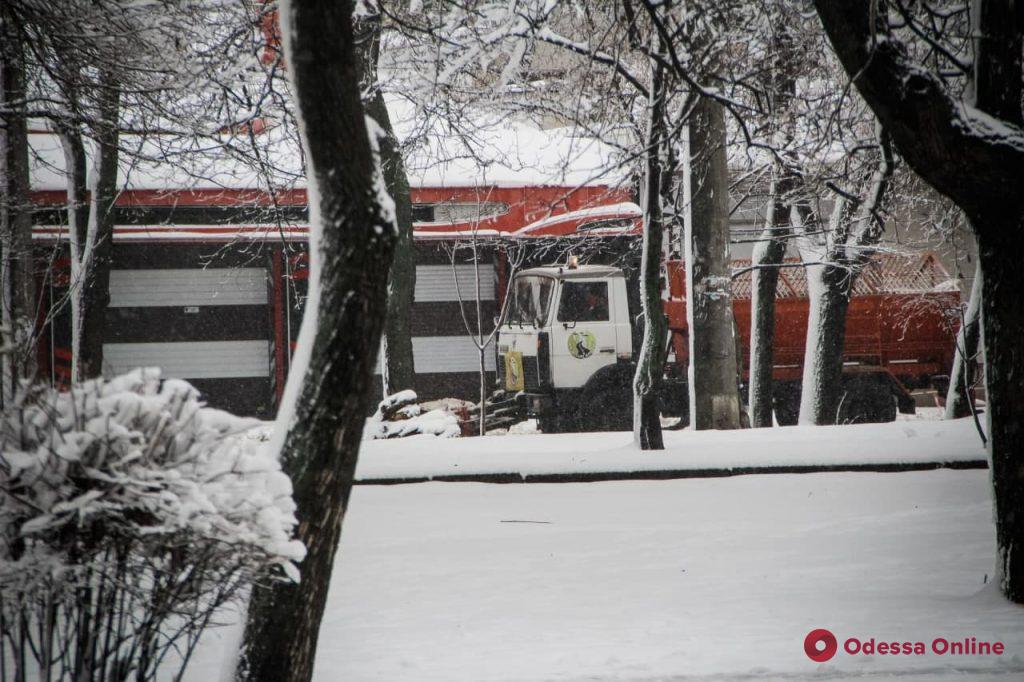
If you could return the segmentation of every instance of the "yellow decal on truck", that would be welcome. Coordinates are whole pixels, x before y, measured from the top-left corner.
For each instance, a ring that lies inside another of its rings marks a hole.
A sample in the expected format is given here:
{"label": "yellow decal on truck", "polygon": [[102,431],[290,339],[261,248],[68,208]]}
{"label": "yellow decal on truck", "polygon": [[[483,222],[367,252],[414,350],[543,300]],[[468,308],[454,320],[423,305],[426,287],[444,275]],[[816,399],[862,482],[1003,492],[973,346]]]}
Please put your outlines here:
{"label": "yellow decal on truck", "polygon": [[524,381],[523,360],[522,353],[513,351],[507,353],[504,357],[505,381],[506,389],[512,391],[522,391],[525,387]]}

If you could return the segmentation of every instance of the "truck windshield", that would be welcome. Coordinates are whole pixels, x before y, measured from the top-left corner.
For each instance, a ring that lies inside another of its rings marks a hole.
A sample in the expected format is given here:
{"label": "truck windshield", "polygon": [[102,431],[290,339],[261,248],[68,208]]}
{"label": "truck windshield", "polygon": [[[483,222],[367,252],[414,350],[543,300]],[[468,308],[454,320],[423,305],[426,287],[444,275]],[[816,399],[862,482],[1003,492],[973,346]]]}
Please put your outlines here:
{"label": "truck windshield", "polygon": [[515,279],[510,294],[512,298],[509,303],[507,322],[509,325],[516,324],[526,324],[539,327],[544,325],[547,321],[553,289],[553,280],[547,277],[533,276],[522,276]]}

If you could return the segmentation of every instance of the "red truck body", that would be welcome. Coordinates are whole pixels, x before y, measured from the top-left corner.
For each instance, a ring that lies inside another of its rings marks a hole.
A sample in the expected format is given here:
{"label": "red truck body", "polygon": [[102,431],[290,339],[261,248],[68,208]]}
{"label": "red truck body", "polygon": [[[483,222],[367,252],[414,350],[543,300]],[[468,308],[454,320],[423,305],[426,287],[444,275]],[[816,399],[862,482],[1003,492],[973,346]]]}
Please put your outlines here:
{"label": "red truck body", "polygon": [[[927,387],[935,376],[948,375],[953,362],[956,332],[959,324],[960,292],[951,284],[949,275],[932,252],[910,256],[883,254],[875,257],[855,283],[847,315],[844,360],[847,372],[885,372],[906,388]],[[803,368],[809,306],[805,273],[802,267],[781,268],[775,304],[774,377],[777,382],[800,382]],[[669,296],[665,306],[673,341],[676,365],[685,374],[688,358],[685,272],[681,260],[668,261]],[[743,273],[733,278],[733,306],[743,350],[744,380],[748,376],[751,320],[751,273],[742,269],[750,265],[749,261],[733,261],[733,270]]]}

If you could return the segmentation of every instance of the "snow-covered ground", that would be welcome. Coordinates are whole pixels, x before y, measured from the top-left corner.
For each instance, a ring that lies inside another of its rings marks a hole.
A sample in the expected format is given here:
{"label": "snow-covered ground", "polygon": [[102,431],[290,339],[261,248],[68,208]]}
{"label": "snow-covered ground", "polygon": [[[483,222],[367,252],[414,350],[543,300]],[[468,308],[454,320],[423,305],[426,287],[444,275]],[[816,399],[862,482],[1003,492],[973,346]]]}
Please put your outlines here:
{"label": "snow-covered ground", "polygon": [[883,424],[819,427],[788,427],[734,431],[665,431],[665,451],[637,452],[630,433],[526,434],[486,438],[483,444],[476,438],[442,440],[430,435],[412,436],[397,444],[393,441],[372,441],[364,443],[357,471],[359,480],[500,474],[542,475],[670,470],[674,471],[760,467],[868,465],[943,462],[984,461],[986,456],[972,418],[949,421],[922,418]]}
{"label": "snow-covered ground", "polygon": [[[321,681],[660,680],[717,679],[888,679],[908,673],[915,679],[1024,679],[1024,609],[1006,603],[992,585],[994,534],[987,472],[941,470],[924,472],[779,474],[728,478],[557,484],[426,483],[392,486],[358,486],[353,494],[321,635],[315,680]],[[841,651],[828,663],[814,663],[803,653],[804,637],[814,628],[829,628],[842,644],[850,637],[890,642],[976,639],[1004,643],[1003,656],[852,656]],[[537,436],[433,441],[439,449],[459,445],[483,459],[518,442],[524,457],[560,451],[563,436]],[[220,631],[207,642],[189,678],[206,681],[216,676],[231,631]],[[823,458],[851,441],[870,446],[854,429],[823,430],[818,442]],[[424,437],[378,443],[398,459],[426,451]],[[582,437],[576,455],[583,457],[606,438],[610,451],[624,448],[618,435]],[[917,432],[928,447],[944,448],[955,432]],[[685,433],[673,435],[672,444],[698,442]],[[907,424],[865,428],[884,431]]]}

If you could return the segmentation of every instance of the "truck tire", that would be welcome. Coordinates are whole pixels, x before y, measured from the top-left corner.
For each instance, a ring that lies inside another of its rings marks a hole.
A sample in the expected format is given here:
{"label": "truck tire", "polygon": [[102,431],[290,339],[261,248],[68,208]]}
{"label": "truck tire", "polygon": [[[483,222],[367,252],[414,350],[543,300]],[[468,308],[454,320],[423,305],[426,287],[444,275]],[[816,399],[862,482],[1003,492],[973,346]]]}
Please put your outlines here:
{"label": "truck tire", "polygon": [[886,377],[877,375],[845,376],[844,381],[846,391],[839,413],[839,423],[844,424],[871,423],[885,423],[895,421],[897,412],[896,399]]}
{"label": "truck tire", "polygon": [[557,413],[538,418],[538,427],[540,431],[546,434],[550,434],[563,433],[567,432],[566,425],[566,421],[562,415]]}
{"label": "truck tire", "polygon": [[578,407],[581,431],[616,431],[631,430],[633,423],[633,407],[632,380],[635,369],[633,365],[624,363],[607,367],[595,374],[587,383],[582,393],[582,400]]}
{"label": "truck tire", "polygon": [[632,396],[621,391],[610,391],[586,396],[584,407],[582,411],[581,420],[585,426],[583,430],[599,432],[608,431],[626,431],[631,430],[633,425],[632,402]]}

